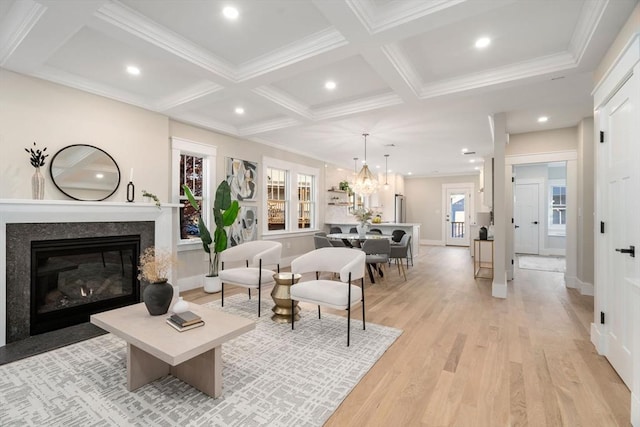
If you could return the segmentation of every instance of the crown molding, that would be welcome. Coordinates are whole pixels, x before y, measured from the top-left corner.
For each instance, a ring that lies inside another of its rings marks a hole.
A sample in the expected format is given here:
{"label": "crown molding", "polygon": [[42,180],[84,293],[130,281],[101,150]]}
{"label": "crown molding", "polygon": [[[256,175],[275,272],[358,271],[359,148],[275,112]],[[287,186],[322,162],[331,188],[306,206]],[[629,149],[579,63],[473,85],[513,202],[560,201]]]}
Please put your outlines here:
{"label": "crown molding", "polygon": [[339,48],[348,44],[348,42],[341,33],[334,28],[329,28],[310,35],[295,42],[245,63],[238,67],[237,77],[238,81],[245,81],[256,77],[279,69],[331,50]]}
{"label": "crown molding", "polygon": [[183,113],[185,114],[173,115],[169,117],[174,120],[194,125],[210,130],[237,137],[238,135],[238,129],[234,126],[212,120],[201,116],[201,115],[190,113]]}
{"label": "crown molding", "polygon": [[433,14],[467,1],[468,0],[444,0],[424,1],[408,2],[410,1],[398,2],[393,2],[389,5],[378,7],[370,0],[346,0],[349,6],[370,34],[382,32],[428,15]]}
{"label": "crown molding", "polygon": [[522,79],[529,78],[577,67],[577,64],[572,54],[565,52],[560,53],[521,62],[507,66],[456,78],[449,79],[423,85],[420,94],[420,99],[427,99],[454,93],[472,90]]}
{"label": "crown molding", "polygon": [[213,55],[205,49],[191,42],[163,27],[134,10],[114,0],[112,2],[106,3],[96,12],[95,16],[100,19],[154,45],[208,71],[231,81],[236,81],[235,71],[231,65]]}
{"label": "crown molding", "polygon": [[26,36],[30,33],[47,9],[47,7],[35,2],[31,0],[15,1],[0,26],[0,66],[4,66],[11,56],[22,42]]}
{"label": "crown molding", "polygon": [[309,107],[280,91],[272,87],[266,86],[262,86],[252,89],[254,93],[266,99],[271,102],[280,106],[298,115],[307,119],[312,120],[312,114]]}
{"label": "crown molding", "polygon": [[241,136],[253,135],[267,132],[300,125],[302,124],[302,121],[294,119],[289,117],[280,119],[269,120],[254,124],[242,127],[239,130],[238,135]]}
{"label": "crown molding", "polygon": [[418,97],[422,89],[421,79],[407,58],[400,50],[399,46],[395,44],[382,46],[382,52],[390,63],[412,91],[415,96]]}
{"label": "crown molding", "polygon": [[568,49],[575,59],[576,63],[579,64],[592,38],[609,3],[609,0],[586,1],[583,6],[577,23],[572,36]]}
{"label": "crown molding", "polygon": [[202,81],[183,90],[166,97],[154,103],[154,111],[165,111],[193,101],[224,89],[224,87],[213,82],[207,81]]}
{"label": "crown molding", "polygon": [[313,116],[316,121],[349,115],[382,108],[402,104],[403,102],[400,96],[394,93],[388,93],[381,95],[367,98],[330,107],[318,109],[313,112]]}
{"label": "crown molding", "polygon": [[133,96],[128,92],[120,90],[104,84],[99,84],[76,75],[48,66],[43,66],[42,69],[36,72],[29,73],[31,76],[56,83],[76,89],[115,100],[149,110],[154,111],[152,106],[146,100],[141,97]]}

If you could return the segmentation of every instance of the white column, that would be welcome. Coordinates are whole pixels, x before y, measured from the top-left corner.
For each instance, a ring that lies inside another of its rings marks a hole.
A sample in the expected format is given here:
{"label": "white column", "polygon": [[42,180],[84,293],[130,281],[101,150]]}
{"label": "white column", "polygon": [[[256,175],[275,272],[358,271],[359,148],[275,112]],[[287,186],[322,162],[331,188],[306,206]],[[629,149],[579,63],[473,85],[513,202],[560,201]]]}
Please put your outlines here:
{"label": "white column", "polygon": [[507,220],[505,199],[506,197],[505,190],[506,186],[505,167],[505,147],[507,142],[506,123],[506,115],[503,113],[499,113],[493,116],[494,158],[494,204],[493,208],[494,216],[494,276],[492,286],[492,296],[498,298],[507,298],[507,285],[506,264],[507,252],[506,248],[507,238],[507,228],[511,222]]}

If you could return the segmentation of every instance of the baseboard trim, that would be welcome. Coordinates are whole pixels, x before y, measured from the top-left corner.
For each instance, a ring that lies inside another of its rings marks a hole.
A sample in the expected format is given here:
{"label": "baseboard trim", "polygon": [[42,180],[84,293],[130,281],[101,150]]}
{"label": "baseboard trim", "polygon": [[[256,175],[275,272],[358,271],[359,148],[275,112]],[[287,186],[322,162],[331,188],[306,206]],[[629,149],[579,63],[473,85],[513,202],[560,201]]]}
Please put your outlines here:
{"label": "baseboard trim", "polygon": [[576,277],[577,287],[580,291],[581,296],[582,295],[589,296],[594,296],[594,286],[593,284],[581,281],[578,277],[577,279]]}
{"label": "baseboard trim", "polygon": [[631,397],[631,422],[632,426],[636,427],[640,427],[640,400],[636,394],[632,392]]}
{"label": "baseboard trim", "polygon": [[505,283],[498,283],[494,281],[493,280],[492,287],[492,296],[496,298],[500,298],[505,299],[507,298],[507,284]]}
{"label": "baseboard trim", "polygon": [[420,245],[439,246],[445,246],[445,242],[441,240],[435,240],[421,239],[420,241]]}
{"label": "baseboard trim", "polygon": [[204,275],[200,273],[200,275],[185,277],[178,279],[177,285],[180,292],[200,288],[202,288],[204,284]]}
{"label": "baseboard trim", "polygon": [[579,287],[578,283],[576,282],[578,281],[577,277],[573,276],[569,276],[565,274],[564,277],[565,281],[565,285],[567,288],[578,289]]}

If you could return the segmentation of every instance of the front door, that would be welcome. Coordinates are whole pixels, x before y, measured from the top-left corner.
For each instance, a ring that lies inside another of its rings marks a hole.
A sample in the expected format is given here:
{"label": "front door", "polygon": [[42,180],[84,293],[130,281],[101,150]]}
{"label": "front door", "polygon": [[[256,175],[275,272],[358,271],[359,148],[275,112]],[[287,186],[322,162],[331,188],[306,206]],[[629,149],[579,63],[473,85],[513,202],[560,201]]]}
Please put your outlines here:
{"label": "front door", "polygon": [[634,257],[629,252],[632,246],[636,248],[640,245],[638,219],[638,195],[640,191],[640,183],[637,162],[640,158],[637,141],[633,141],[632,130],[637,120],[638,100],[633,77],[626,82],[601,110],[601,127],[606,136],[605,142],[599,145],[599,156],[603,163],[602,170],[605,180],[603,200],[605,208],[605,232],[602,236],[603,240],[606,271],[604,275],[606,279],[606,356],[625,383],[631,388],[632,380],[632,338],[635,330],[632,319],[634,309],[631,305],[634,282],[640,284],[640,253]]}
{"label": "front door", "polygon": [[525,254],[539,254],[539,229],[540,225],[539,210],[539,183],[526,183],[520,184],[516,182],[515,188],[514,215],[514,236],[515,252]]}
{"label": "front door", "polygon": [[470,216],[469,189],[465,188],[447,188],[446,193],[446,210],[445,221],[446,245],[469,246],[469,222]]}

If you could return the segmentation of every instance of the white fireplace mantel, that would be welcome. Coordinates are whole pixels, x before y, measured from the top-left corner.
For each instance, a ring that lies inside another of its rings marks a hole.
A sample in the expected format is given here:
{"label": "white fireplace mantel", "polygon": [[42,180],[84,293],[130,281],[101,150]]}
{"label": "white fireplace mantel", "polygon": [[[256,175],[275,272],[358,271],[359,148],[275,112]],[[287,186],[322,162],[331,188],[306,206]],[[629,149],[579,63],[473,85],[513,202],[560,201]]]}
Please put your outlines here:
{"label": "white fireplace mantel", "polygon": [[[181,206],[177,204],[164,204],[159,207],[151,203],[90,202],[58,200],[40,200],[0,199],[0,346],[4,346],[6,342],[7,287],[6,278],[6,259],[7,255],[6,234],[6,225],[14,223],[67,223],[90,222],[121,222],[154,221],[155,225],[155,246],[173,253],[176,251],[177,227],[178,216],[175,211]],[[178,276],[174,271],[171,279],[175,284]]]}

